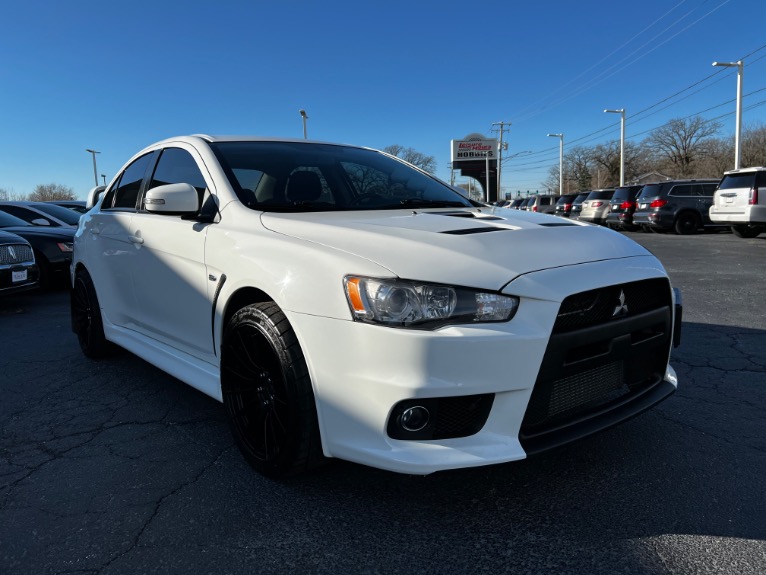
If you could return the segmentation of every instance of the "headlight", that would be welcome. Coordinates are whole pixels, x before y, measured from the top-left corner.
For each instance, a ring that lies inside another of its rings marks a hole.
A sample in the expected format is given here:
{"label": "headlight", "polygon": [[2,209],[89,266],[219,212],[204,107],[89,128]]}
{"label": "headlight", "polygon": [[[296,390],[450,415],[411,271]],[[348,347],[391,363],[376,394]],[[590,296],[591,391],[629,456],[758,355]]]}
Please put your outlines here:
{"label": "headlight", "polygon": [[60,242],[56,244],[60,250],[60,251],[64,252],[69,253],[73,252],[73,242]]}
{"label": "headlight", "polygon": [[519,298],[495,293],[478,291],[465,288],[394,279],[384,279],[348,276],[344,280],[345,293],[355,320],[392,326],[407,327],[432,328],[447,324],[509,321],[515,314],[519,303]]}

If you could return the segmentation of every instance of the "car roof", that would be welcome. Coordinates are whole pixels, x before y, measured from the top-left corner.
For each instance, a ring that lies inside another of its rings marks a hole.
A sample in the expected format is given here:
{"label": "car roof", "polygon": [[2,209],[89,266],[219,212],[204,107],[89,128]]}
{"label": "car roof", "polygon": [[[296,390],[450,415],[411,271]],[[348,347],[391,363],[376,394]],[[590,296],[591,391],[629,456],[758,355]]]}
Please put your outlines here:
{"label": "car roof", "polygon": [[732,170],[724,172],[724,175],[736,174],[741,173],[747,173],[761,171],[766,170],[766,166],[761,166],[759,167],[751,167]]}
{"label": "car roof", "polygon": [[292,138],[269,137],[250,135],[220,135],[194,134],[192,135],[172,137],[154,143],[146,147],[152,147],[172,143],[183,142],[188,143],[193,145],[202,142],[208,143],[241,142],[273,142],[303,144],[319,144],[350,147],[373,150],[373,148],[343,143]]}

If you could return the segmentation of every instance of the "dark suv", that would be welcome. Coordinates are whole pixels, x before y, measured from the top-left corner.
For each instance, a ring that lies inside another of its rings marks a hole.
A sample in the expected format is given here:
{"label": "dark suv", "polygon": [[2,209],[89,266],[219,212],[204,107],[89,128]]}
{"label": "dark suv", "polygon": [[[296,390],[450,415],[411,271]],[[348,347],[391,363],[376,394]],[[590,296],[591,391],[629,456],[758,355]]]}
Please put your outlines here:
{"label": "dark suv", "polygon": [[568,216],[573,219],[577,219],[582,209],[582,205],[585,200],[588,196],[590,192],[586,191],[578,194],[576,198],[573,201]]}
{"label": "dark suv", "polygon": [[556,195],[536,195],[531,202],[527,204],[527,210],[535,212],[553,214],[555,211],[555,207],[558,196]]}
{"label": "dark suv", "polygon": [[640,185],[621,186],[616,188],[614,194],[610,200],[610,206],[606,218],[606,224],[608,227],[620,230],[631,230],[638,229],[633,224],[633,214],[636,208],[636,198],[639,192],[645,185]]}
{"label": "dark suv", "polygon": [[679,234],[693,234],[707,226],[714,226],[709,217],[708,212],[713,202],[713,195],[719,183],[718,179],[702,179],[698,180],[674,180],[646,185],[642,191],[637,209],[633,215],[633,223],[653,231],[666,231],[673,230]]}
{"label": "dark suv", "polygon": [[555,215],[565,217],[569,217],[571,212],[573,201],[581,194],[575,193],[571,194],[566,194],[559,196],[556,202],[555,207]]}

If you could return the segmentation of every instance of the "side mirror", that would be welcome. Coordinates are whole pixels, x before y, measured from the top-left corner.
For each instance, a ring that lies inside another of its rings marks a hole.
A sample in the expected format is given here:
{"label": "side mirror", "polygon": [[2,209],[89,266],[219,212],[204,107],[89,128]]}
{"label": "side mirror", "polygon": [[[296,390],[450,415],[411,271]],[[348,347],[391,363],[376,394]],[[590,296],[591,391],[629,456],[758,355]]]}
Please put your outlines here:
{"label": "side mirror", "polygon": [[41,218],[37,218],[32,220],[31,220],[30,224],[31,223],[38,226],[49,226],[51,225],[49,221],[45,219]]}
{"label": "side mirror", "polygon": [[194,187],[187,183],[177,183],[173,184],[162,185],[151,189],[145,193],[144,201],[145,209],[150,212],[155,213],[162,213],[179,215],[196,214],[199,210],[199,196],[197,191]]}
{"label": "side mirror", "polygon": [[89,191],[88,196],[86,202],[86,209],[88,210],[92,208],[98,201],[102,193],[105,191],[106,187],[104,186],[98,186],[93,188]]}

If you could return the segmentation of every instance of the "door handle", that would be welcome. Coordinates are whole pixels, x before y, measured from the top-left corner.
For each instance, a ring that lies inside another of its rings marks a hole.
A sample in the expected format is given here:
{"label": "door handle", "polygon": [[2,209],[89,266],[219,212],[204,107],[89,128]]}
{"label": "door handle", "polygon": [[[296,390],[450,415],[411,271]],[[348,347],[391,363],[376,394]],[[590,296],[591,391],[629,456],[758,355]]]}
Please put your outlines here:
{"label": "door handle", "polygon": [[131,242],[137,244],[142,244],[144,243],[144,239],[138,236],[130,235],[128,237]]}

